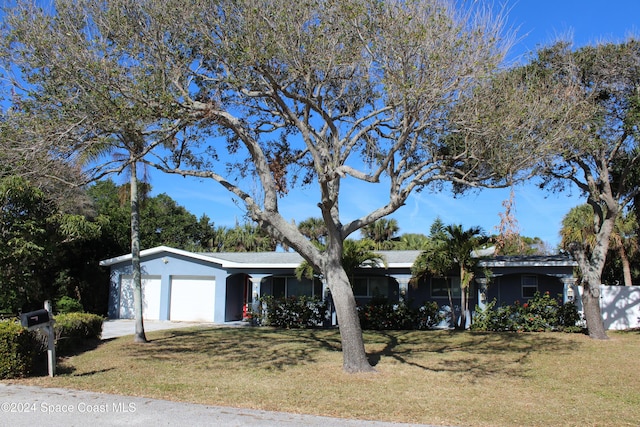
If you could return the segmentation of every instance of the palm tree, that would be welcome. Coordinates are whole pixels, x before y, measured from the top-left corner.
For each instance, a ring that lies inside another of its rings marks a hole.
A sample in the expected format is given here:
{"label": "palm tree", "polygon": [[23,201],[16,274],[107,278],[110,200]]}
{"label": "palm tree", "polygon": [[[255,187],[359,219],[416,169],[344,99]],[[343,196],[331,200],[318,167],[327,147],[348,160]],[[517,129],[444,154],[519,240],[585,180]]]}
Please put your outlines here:
{"label": "palm tree", "polygon": [[473,251],[481,247],[487,240],[480,227],[474,227],[464,230],[461,225],[451,225],[445,226],[438,217],[431,228],[430,242],[426,250],[421,253],[412,267],[412,272],[415,278],[431,275],[442,277],[446,277],[453,269],[458,268],[460,277],[461,297],[461,313],[459,322],[455,321],[452,302],[451,290],[449,288],[449,296],[452,313],[452,320],[455,327],[465,329],[469,307],[469,289],[477,269],[478,259],[473,256]]}
{"label": "palm tree", "polygon": [[224,233],[223,242],[221,251],[240,252],[262,252],[275,250],[277,245],[275,241],[263,230],[256,225],[248,223],[242,225],[236,224],[235,228],[226,229]]}
{"label": "palm tree", "polygon": [[426,235],[418,233],[406,233],[401,235],[399,240],[396,245],[396,249],[409,250],[424,250],[428,245],[429,239]]}
{"label": "palm tree", "polygon": [[298,228],[302,234],[313,242],[321,245],[325,244],[327,234],[327,230],[326,225],[323,219],[319,218],[315,218],[311,217],[299,223]]}
{"label": "palm tree", "polygon": [[[560,233],[562,239],[561,244],[565,249],[574,250],[577,243],[589,257],[591,251],[596,242],[596,235],[593,222],[594,214],[592,206],[585,204],[572,208],[563,220]],[[631,266],[629,258],[638,251],[637,224],[636,216],[632,210],[619,216],[616,220],[610,239],[610,251],[617,252],[622,266],[624,281],[625,286],[632,286]]]}
{"label": "palm tree", "polygon": [[361,232],[364,238],[373,241],[376,250],[387,250],[393,248],[397,239],[396,234],[399,230],[397,220],[384,218],[372,223],[362,228]]}
{"label": "palm tree", "polygon": [[[370,250],[374,242],[367,240],[358,240],[346,239],[344,242],[342,260],[342,264],[353,286],[355,273],[358,268],[363,267],[376,267],[382,264],[386,267],[387,266],[385,258],[381,255]],[[307,261],[303,261],[296,269],[295,275],[299,280],[302,278],[312,279],[318,274],[315,270]]]}

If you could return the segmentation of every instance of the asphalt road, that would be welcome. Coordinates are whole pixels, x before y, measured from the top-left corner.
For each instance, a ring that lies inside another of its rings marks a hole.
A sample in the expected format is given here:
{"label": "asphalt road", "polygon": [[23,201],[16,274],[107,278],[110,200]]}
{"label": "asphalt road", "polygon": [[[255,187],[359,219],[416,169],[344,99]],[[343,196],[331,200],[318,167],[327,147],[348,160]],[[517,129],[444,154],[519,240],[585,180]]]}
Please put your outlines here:
{"label": "asphalt road", "polygon": [[[415,424],[406,424],[312,416],[308,415],[193,404],[138,397],[134,397],[56,388],[44,388],[10,384],[0,381],[0,426],[23,427],[43,426],[60,427],[76,426],[80,427],[127,426],[224,426],[239,427],[243,426],[288,427],[298,426],[319,427],[380,427],[419,426]],[[133,321],[106,321],[103,330],[103,340],[133,333]],[[195,324],[166,322],[145,322],[146,331],[193,326]]]}

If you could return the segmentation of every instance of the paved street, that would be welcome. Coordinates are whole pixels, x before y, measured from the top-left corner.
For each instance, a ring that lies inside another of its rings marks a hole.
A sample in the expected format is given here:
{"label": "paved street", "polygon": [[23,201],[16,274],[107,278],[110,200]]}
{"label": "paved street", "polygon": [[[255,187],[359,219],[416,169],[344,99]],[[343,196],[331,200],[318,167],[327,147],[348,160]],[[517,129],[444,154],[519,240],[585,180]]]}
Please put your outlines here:
{"label": "paved street", "polygon": [[407,424],[400,424],[352,420],[304,415],[182,403],[146,398],[132,397],[54,388],[42,388],[0,383],[0,425],[16,427],[31,427],[39,425],[57,427],[76,426],[80,427],[127,426],[258,426],[289,427],[298,426],[321,427],[337,426],[352,427],[380,427],[407,426]]}

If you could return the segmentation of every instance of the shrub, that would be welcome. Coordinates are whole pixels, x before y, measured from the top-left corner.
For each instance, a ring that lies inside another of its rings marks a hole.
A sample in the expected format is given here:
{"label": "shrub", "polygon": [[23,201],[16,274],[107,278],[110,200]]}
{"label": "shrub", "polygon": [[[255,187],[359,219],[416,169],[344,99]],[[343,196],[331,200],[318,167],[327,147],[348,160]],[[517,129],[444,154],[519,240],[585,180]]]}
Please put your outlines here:
{"label": "shrub", "polygon": [[476,311],[471,329],[483,331],[522,331],[527,332],[550,331],[561,331],[574,332],[582,330],[577,324],[580,319],[576,306],[572,303],[561,304],[558,299],[551,298],[548,292],[543,295],[537,293],[528,302],[521,304],[517,301],[512,305],[506,305],[495,308],[496,303],[495,299],[486,305],[483,310],[476,306]]}
{"label": "shrub", "polygon": [[94,314],[73,312],[73,313],[58,314],[55,318],[54,328],[56,341],[56,349],[61,354],[75,349],[83,345],[88,341],[100,339],[102,331],[103,317]]}
{"label": "shrub", "polygon": [[21,326],[16,320],[5,320],[0,322],[0,379],[18,378],[26,376],[33,372],[36,368],[37,362],[42,359],[44,352],[44,348],[38,339],[35,332],[29,331]]}
{"label": "shrub", "polygon": [[260,299],[261,311],[250,313],[251,318],[254,323],[259,325],[290,329],[295,328],[312,328],[322,326],[328,318],[328,307],[327,303],[318,298],[303,296],[296,297],[276,298],[272,296],[265,296]]}
{"label": "shrub", "polygon": [[437,303],[433,302],[427,302],[417,309],[413,309],[404,302],[396,303],[389,302],[387,299],[374,298],[367,305],[358,307],[358,312],[362,329],[375,330],[400,330],[423,329],[431,329],[442,320]]}
{"label": "shrub", "polygon": [[81,303],[77,300],[67,296],[62,296],[55,304],[55,309],[58,314],[62,314],[74,312],[83,312],[84,309]]}

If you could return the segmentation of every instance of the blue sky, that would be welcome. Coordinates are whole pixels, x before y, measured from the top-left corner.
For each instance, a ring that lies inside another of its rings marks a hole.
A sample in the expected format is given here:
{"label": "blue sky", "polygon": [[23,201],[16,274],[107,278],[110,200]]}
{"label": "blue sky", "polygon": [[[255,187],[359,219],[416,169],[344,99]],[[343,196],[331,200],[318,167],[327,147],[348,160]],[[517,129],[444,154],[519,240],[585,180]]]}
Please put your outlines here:
{"label": "blue sky", "polygon": [[[509,25],[518,29],[518,41],[510,56],[514,59],[562,37],[571,36],[576,47],[603,41],[621,41],[631,34],[640,35],[640,0],[506,0]],[[448,192],[435,193],[426,191],[412,195],[407,204],[391,216],[398,221],[401,233],[428,233],[429,227],[438,215],[447,224],[461,224],[465,227],[481,226],[487,234],[495,233],[500,220],[499,213],[505,211],[501,203],[509,197],[509,189],[501,190],[486,190],[454,199]],[[559,242],[559,232],[563,216],[573,207],[583,202],[577,191],[553,194],[540,190],[532,184],[515,187],[515,212],[521,235],[539,237],[554,248]],[[243,223],[243,210],[233,203],[229,193],[211,180],[201,182],[195,179],[161,175],[153,172],[151,179],[154,194],[166,193],[198,217],[206,213],[216,225],[232,227],[238,221]],[[369,189],[345,179],[342,189],[342,221],[346,222],[379,207],[384,200],[385,188]],[[312,216],[319,216],[314,187],[293,192],[281,202],[280,207],[285,218],[300,221]],[[494,4],[502,4],[499,0],[495,0]]]}

